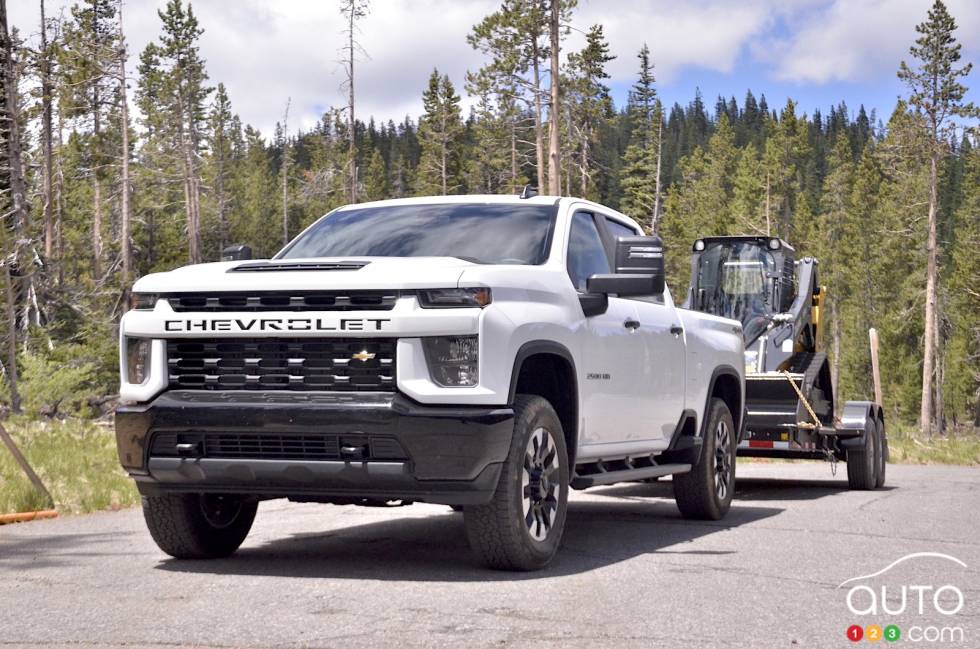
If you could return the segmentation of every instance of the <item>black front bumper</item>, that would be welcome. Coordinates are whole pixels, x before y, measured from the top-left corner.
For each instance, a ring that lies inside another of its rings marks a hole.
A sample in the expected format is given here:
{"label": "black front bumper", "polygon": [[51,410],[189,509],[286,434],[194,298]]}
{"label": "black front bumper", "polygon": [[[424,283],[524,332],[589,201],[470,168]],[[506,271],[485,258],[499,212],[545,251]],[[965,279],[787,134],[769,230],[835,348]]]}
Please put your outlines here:
{"label": "black front bumper", "polygon": [[[123,406],[116,410],[116,433],[120,461],[145,495],[173,492],[239,493],[260,497],[290,497],[296,499],[334,501],[361,500],[408,500],[450,504],[480,504],[490,501],[511,443],[514,415],[510,407],[456,406],[425,406],[394,393],[344,393],[217,391],[167,391],[148,404]],[[377,448],[387,452],[329,459],[246,453],[210,457],[206,441],[212,435],[235,439],[239,449],[268,448],[258,443],[260,437],[350,440],[364,440],[364,449]],[[174,452],[172,441],[193,441],[193,451]]]}

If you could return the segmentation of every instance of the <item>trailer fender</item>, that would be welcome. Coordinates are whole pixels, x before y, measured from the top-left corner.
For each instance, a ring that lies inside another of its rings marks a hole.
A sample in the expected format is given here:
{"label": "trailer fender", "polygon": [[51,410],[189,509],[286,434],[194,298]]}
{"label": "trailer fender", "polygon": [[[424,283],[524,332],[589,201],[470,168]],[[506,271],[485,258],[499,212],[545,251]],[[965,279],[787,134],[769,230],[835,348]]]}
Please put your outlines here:
{"label": "trailer fender", "polygon": [[835,427],[839,437],[839,445],[846,449],[864,447],[864,435],[866,430],[877,430],[877,419],[882,419],[881,407],[874,402],[864,401],[847,401],[844,406],[840,419],[840,423]]}

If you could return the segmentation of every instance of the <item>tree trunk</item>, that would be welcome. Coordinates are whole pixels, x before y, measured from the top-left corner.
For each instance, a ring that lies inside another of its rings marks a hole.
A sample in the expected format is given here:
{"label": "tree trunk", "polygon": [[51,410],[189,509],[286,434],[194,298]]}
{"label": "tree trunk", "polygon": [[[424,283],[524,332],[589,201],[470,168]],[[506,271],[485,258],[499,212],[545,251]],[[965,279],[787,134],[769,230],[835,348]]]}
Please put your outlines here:
{"label": "tree trunk", "polygon": [[658,227],[661,201],[662,185],[662,140],[663,118],[660,110],[657,110],[658,123],[657,146],[656,171],[655,186],[655,198],[651,229],[655,235]]}
{"label": "tree trunk", "polygon": [[29,226],[29,208],[26,185],[24,174],[19,116],[19,99],[15,66],[13,44],[8,32],[5,1],[0,1],[0,41],[0,50],[3,56],[3,87],[5,107],[4,114],[0,115],[0,130],[6,130],[6,148],[10,198],[14,227],[18,239],[26,237]]}
{"label": "tree trunk", "polygon": [[62,222],[62,216],[64,212],[64,171],[60,154],[63,144],[63,115],[60,110],[58,116],[57,143],[59,154],[57,161],[55,196],[54,232],[56,256],[58,261],[58,287],[64,286],[64,244]]}
{"label": "tree trunk", "polygon": [[12,277],[10,272],[9,255],[7,255],[7,260],[3,264],[3,270],[5,285],[6,309],[6,315],[8,327],[7,336],[7,361],[6,366],[7,380],[11,403],[11,410],[16,413],[21,412],[21,402],[18,389],[18,375],[16,363],[17,349],[17,333],[14,290]]}
{"label": "tree trunk", "polygon": [[532,47],[532,59],[534,104],[536,161],[537,181],[537,190],[543,191],[545,184],[545,170],[542,109],[540,80],[540,73],[539,50],[537,42],[537,35],[535,35]]}
{"label": "tree trunk", "polygon": [[357,203],[357,167],[355,121],[354,65],[354,51],[355,47],[354,32],[354,26],[356,10],[356,5],[353,1],[350,6],[348,29],[348,102],[349,128],[350,187],[350,203]]}
{"label": "tree trunk", "polygon": [[284,115],[283,126],[282,172],[282,217],[283,239],[283,246],[287,245],[289,241],[288,216],[288,165],[289,161],[288,152],[288,116],[290,104],[290,100],[288,98]]}
{"label": "tree trunk", "polygon": [[836,402],[843,403],[838,399],[839,391],[839,382],[841,363],[841,341],[842,337],[841,324],[837,306],[837,298],[832,298],[829,302],[829,314],[832,325],[832,346],[833,360],[831,376],[831,393]]}
{"label": "tree trunk", "polygon": [[512,193],[518,193],[517,180],[518,176],[517,161],[517,150],[516,143],[517,139],[516,134],[516,124],[512,121],[510,132],[511,156],[511,181]]}
{"label": "tree trunk", "polygon": [[923,435],[931,436],[933,429],[932,423],[933,409],[933,380],[935,359],[937,280],[937,197],[938,155],[933,152],[930,162],[930,180],[928,214],[927,257],[927,273],[923,343],[923,365],[920,416],[920,428]]}
{"label": "tree trunk", "polygon": [[121,225],[120,242],[122,262],[122,284],[124,292],[128,293],[129,289],[132,267],[130,196],[128,109],[128,98],[126,78],[126,49],[124,43],[122,16],[122,1],[120,0],[118,10],[120,48],[119,53],[119,87],[121,103],[120,109],[121,125],[121,160],[120,195]]}
{"label": "tree trunk", "polygon": [[945,435],[944,390],[945,352],[943,344],[941,327],[942,317],[942,304],[937,297],[934,314],[935,318],[934,326],[935,364],[935,392],[934,397],[935,423],[936,431],[941,435]]}
{"label": "tree trunk", "polygon": [[52,258],[54,244],[53,198],[52,111],[51,64],[51,53],[48,46],[45,12],[45,1],[40,0],[41,26],[41,61],[42,127],[43,181],[44,248],[46,261]]}
{"label": "tree trunk", "polygon": [[561,193],[560,180],[560,172],[559,139],[560,121],[558,117],[560,106],[559,100],[560,80],[559,74],[560,44],[560,0],[551,0],[550,22],[551,66],[549,119],[550,126],[549,133],[549,152],[548,156],[549,172],[549,183],[548,194],[558,197]]}

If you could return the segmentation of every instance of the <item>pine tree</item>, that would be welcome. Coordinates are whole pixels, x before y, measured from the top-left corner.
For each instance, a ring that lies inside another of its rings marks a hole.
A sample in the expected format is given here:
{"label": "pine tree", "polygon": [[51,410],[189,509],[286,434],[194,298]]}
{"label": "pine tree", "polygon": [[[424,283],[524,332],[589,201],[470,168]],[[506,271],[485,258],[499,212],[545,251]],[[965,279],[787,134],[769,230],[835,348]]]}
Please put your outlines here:
{"label": "pine tree", "polygon": [[760,155],[756,147],[750,144],[740,151],[735,171],[731,209],[732,223],[730,229],[730,234],[766,234],[765,215],[765,207],[766,175]]}
{"label": "pine tree", "polygon": [[937,238],[938,176],[950,117],[977,117],[980,113],[971,102],[963,102],[967,88],[958,81],[969,74],[973,64],[955,67],[961,57],[961,44],[957,43],[953,34],[957,25],[941,0],[936,0],[928,13],[928,21],[915,26],[919,36],[909,53],[921,63],[915,70],[902,61],[898,75],[910,89],[909,103],[923,112],[929,135],[928,147],[930,163],[930,178],[929,182],[926,287],[924,318],[922,382],[920,413],[920,427],[923,433],[931,434],[936,424],[942,429],[943,424],[941,415],[937,420],[934,404],[941,408],[942,398],[934,400],[934,386],[942,386],[942,381],[935,381],[936,360],[938,353],[938,327],[941,311],[938,303],[939,275],[939,242]]}
{"label": "pine tree", "polygon": [[659,218],[661,175],[660,168],[663,127],[662,109],[654,88],[655,79],[649,49],[645,43],[639,53],[640,68],[637,82],[633,85],[629,99],[628,114],[632,127],[629,144],[623,156],[623,166],[620,182],[623,194],[620,209],[641,222],[649,221],[654,231]]}
{"label": "pine tree", "polygon": [[952,419],[967,426],[980,427],[980,317],[980,266],[977,262],[977,252],[980,248],[980,148],[967,148],[964,152],[965,162],[964,197],[955,217],[955,240],[953,244],[949,272],[949,290],[948,313],[952,331],[947,350],[947,367],[954,371],[947,373],[944,393],[949,401],[947,411]]}
{"label": "pine tree", "polygon": [[544,141],[544,107],[551,93],[543,87],[543,66],[550,56],[550,48],[547,39],[550,16],[546,0],[503,0],[499,9],[482,20],[466,38],[471,46],[489,57],[491,61],[479,71],[491,81],[498,92],[510,89],[514,98],[532,110],[537,187],[543,189],[546,185],[546,161]]}
{"label": "pine tree", "polygon": [[440,76],[435,69],[430,77],[428,86],[423,95],[424,114],[420,121],[419,138],[422,150],[416,182],[416,194],[421,195],[458,193],[463,187],[461,152],[464,129],[460,112],[460,99],[447,75]]}
{"label": "pine tree", "polygon": [[[612,115],[612,101],[609,95],[609,89],[602,81],[610,77],[605,69],[605,65],[616,58],[609,54],[609,46],[605,39],[601,25],[594,25],[586,35],[586,45],[581,51],[570,53],[568,61],[568,79],[566,85],[565,100],[568,104],[568,112],[571,119],[570,148],[577,151],[566,156],[577,168],[579,179],[579,196],[595,198],[595,185],[592,172],[593,151],[602,122]],[[572,193],[569,182],[565,192]]]}
{"label": "pine tree", "polygon": [[88,131],[83,141],[87,164],[87,174],[92,184],[91,235],[91,277],[101,277],[105,245],[104,239],[106,222],[104,189],[110,156],[106,142],[106,129],[108,125],[114,81],[112,71],[115,66],[119,47],[115,8],[111,0],[93,0],[87,4],[72,6],[70,19],[65,27],[61,57],[61,67],[64,81],[60,86],[60,104],[68,119],[85,120]]}
{"label": "pine tree", "polygon": [[364,199],[370,201],[382,200],[390,196],[390,185],[384,160],[380,152],[376,149],[372,154],[364,179]]}
{"label": "pine tree", "polygon": [[200,233],[201,227],[200,204],[201,189],[199,160],[203,136],[202,127],[206,118],[205,102],[211,90],[206,84],[207,78],[203,60],[199,56],[198,39],[203,32],[190,5],[185,8],[180,0],[168,0],[165,10],[157,11],[163,25],[158,52],[161,69],[160,100],[165,118],[161,124],[172,149],[172,155],[178,160],[183,186],[189,261],[196,264],[202,261]]}

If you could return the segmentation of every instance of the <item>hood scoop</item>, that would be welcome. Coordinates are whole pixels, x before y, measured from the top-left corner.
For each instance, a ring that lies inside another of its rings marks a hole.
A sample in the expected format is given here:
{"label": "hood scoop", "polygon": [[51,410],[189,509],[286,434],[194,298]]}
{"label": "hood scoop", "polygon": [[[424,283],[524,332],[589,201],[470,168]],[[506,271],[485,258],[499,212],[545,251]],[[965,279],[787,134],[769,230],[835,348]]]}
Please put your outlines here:
{"label": "hood scoop", "polygon": [[264,261],[242,264],[231,268],[226,272],[280,272],[303,271],[352,271],[361,269],[369,263],[365,261],[337,262],[320,262],[312,261],[306,262]]}

